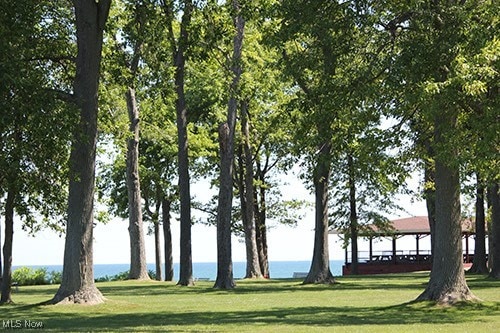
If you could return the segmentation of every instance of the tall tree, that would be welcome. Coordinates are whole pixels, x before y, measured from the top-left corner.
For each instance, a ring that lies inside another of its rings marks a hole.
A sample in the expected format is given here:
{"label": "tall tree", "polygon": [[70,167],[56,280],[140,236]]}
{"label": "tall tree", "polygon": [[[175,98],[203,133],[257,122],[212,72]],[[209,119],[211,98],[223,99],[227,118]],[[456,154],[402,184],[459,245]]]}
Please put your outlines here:
{"label": "tall tree", "polygon": [[491,221],[490,225],[491,229],[490,234],[490,239],[491,237],[489,252],[490,257],[491,257],[489,261],[490,265],[490,271],[489,276],[496,279],[500,279],[500,187],[498,184],[490,185],[488,190],[489,204],[491,211]]}
{"label": "tall tree", "polygon": [[262,277],[261,267],[259,263],[259,259],[257,243],[257,235],[254,214],[254,187],[253,158],[250,135],[250,128],[248,111],[248,101],[246,100],[241,102],[241,129],[244,160],[242,171],[244,170],[242,177],[244,181],[239,182],[245,186],[240,186],[240,192],[243,224],[245,233],[246,257],[246,278],[258,278]]}
{"label": "tall tree", "polygon": [[135,95],[135,89],[129,85],[126,95],[130,126],[129,129],[132,135],[127,141],[127,178],[129,226],[131,258],[129,276],[130,279],[149,279],[146,260],[144,234],[143,225],[139,170],[139,112]]}
{"label": "tall tree", "polygon": [[235,287],[233,276],[231,242],[231,216],[233,193],[233,170],[234,148],[234,141],[240,81],[242,71],[241,62],[244,33],[245,24],[245,20],[242,15],[240,4],[238,0],[232,0],[232,5],[235,34],[233,41],[233,49],[231,70],[233,78],[229,88],[229,96],[227,116],[226,122],[220,125],[219,130],[220,156],[220,180],[219,199],[217,214],[217,276],[214,288],[231,289]]}
{"label": "tall tree", "polygon": [[[71,116],[71,108],[66,108],[59,98],[71,100],[71,96],[63,92],[54,90],[65,83],[61,69],[53,63],[58,59],[65,65],[71,61],[69,41],[63,39],[71,28],[71,23],[68,19],[69,8],[60,2],[39,1],[34,5],[28,2],[20,2],[13,4],[5,4],[0,15],[0,41],[4,46],[0,55],[0,107],[1,111],[0,122],[0,200],[5,225],[1,282],[1,294],[0,303],[11,303],[12,266],[15,216],[23,223],[23,227],[34,233],[46,225],[60,230],[66,204],[63,195],[67,190],[67,170],[66,165],[69,153],[68,144],[75,118]],[[43,28],[52,29],[53,33],[49,39]],[[58,19],[57,23],[51,24],[53,19]]]}
{"label": "tall tree", "polygon": [[99,303],[103,301],[102,293],[95,287],[93,268],[93,229],[94,197],[98,106],[98,91],[103,33],[112,0],[102,0],[98,2],[75,0],[74,5],[76,20],[76,34],[78,51],[76,61],[76,74],[73,86],[75,100],[79,113],[79,125],[73,136],[69,170],[70,177],[67,216],[67,225],[62,282],[51,303],[59,303],[63,302],[93,304]]}
{"label": "tall tree", "polygon": [[[452,1],[417,2],[411,6],[402,6],[398,3],[386,2],[384,10],[391,9],[384,14],[390,19],[384,26],[391,34],[396,42],[397,51],[392,68],[389,83],[392,79],[401,89],[399,94],[404,100],[403,104],[395,103],[394,113],[403,110],[407,112],[406,117],[411,117],[416,115],[432,126],[433,136],[429,142],[433,156],[428,156],[435,162],[434,175],[435,197],[435,218],[433,230],[433,260],[430,280],[426,289],[417,299],[449,304],[475,299],[468,287],[464,277],[461,238],[460,189],[460,168],[469,160],[467,151],[461,147],[473,147],[478,143],[467,141],[471,136],[470,128],[481,119],[469,111],[472,101],[485,101],[484,97],[491,75],[482,75],[477,85],[470,85],[469,79],[472,75],[464,75],[462,63],[467,59],[478,59],[491,40],[492,35],[480,26],[492,23],[492,2]],[[485,61],[486,67],[491,67],[491,62]],[[486,114],[491,112],[488,106]]]}
{"label": "tall tree", "polygon": [[476,174],[477,179],[476,186],[475,218],[475,225],[474,256],[473,263],[472,267],[468,271],[468,273],[472,273],[487,274],[489,271],[487,266],[486,251],[486,228],[485,205],[485,189],[483,184],[482,184],[480,175]]}
{"label": "tall tree", "polygon": [[[171,51],[171,56],[175,69],[175,87],[177,96],[176,105],[178,140],[178,160],[181,234],[180,239],[180,271],[178,284],[184,286],[194,285],[192,267],[191,230],[191,204],[188,147],[188,134],[187,130],[188,122],[188,110],[185,93],[185,76],[186,52],[189,46],[190,30],[191,20],[194,9],[193,1],[181,1],[178,11],[176,10],[177,2],[165,0],[162,5],[167,19],[168,38],[170,43]],[[177,20],[177,14],[182,12],[182,18],[180,24],[180,31],[177,39],[175,35],[175,27]]]}
{"label": "tall tree", "polygon": [[[270,277],[267,249],[267,230],[266,221],[268,217],[281,224],[295,225],[296,221],[300,219],[297,213],[303,203],[296,199],[288,200],[283,200],[283,194],[278,188],[279,177],[290,169],[294,160],[290,153],[291,129],[293,125],[286,109],[286,104],[290,97],[286,90],[290,87],[290,82],[282,75],[281,66],[275,61],[279,56],[278,50],[266,42],[266,31],[276,28],[276,18],[267,13],[266,2],[254,2],[251,8],[258,5],[259,15],[250,16],[245,27],[245,43],[242,56],[243,64],[245,71],[242,77],[241,101],[241,110],[242,114],[240,118],[242,127],[241,140],[241,152],[244,168],[239,172],[242,176],[236,182],[244,184],[243,189],[248,189],[240,195],[246,195],[243,215],[247,214],[249,219],[253,216],[255,222],[247,229],[246,236],[248,247],[247,269],[257,271],[252,265],[259,264],[261,274],[266,277]],[[255,239],[258,257],[249,265],[250,258],[253,254],[253,229],[255,229]],[[253,213],[247,210],[253,205]],[[248,195],[253,191],[253,199]],[[250,181],[251,174],[254,179]]]}
{"label": "tall tree", "polygon": [[[365,127],[377,127],[380,117],[371,105],[369,98],[375,95],[373,88],[385,71],[384,61],[378,59],[388,48],[387,41],[375,34],[378,30],[373,28],[375,19],[369,17],[370,9],[366,7],[364,2],[310,1],[283,1],[279,12],[283,15],[279,35],[280,41],[285,41],[282,54],[287,73],[296,81],[294,106],[299,110],[292,115],[298,119],[295,138],[297,149],[308,164],[313,180],[316,206],[315,243],[311,268],[304,283],[330,283],[334,280],[329,268],[328,244],[330,185],[332,180],[339,183],[339,188],[345,189],[344,184],[349,184],[344,196],[348,198],[346,205],[350,207],[349,217],[352,240],[355,252],[358,226],[358,201],[357,184],[360,178],[355,172],[362,163],[370,164],[364,155],[356,155],[356,150],[366,136]],[[361,168],[368,171],[379,168]]]}
{"label": "tall tree", "polygon": [[334,283],[335,281],[330,269],[328,242],[329,221],[328,220],[329,193],[328,189],[331,175],[331,143],[326,141],[318,149],[319,153],[313,173],[313,177],[315,200],[315,233],[313,255],[310,269],[304,283]]}
{"label": "tall tree", "polygon": [[[283,16],[279,35],[281,40],[285,41],[282,53],[287,72],[293,79],[300,90],[297,94],[296,103],[300,111],[310,115],[302,118],[299,112],[296,117],[300,119],[300,130],[296,131],[296,139],[305,138],[304,134],[309,132],[307,142],[302,141],[298,146],[307,147],[309,167],[311,171],[315,197],[315,233],[313,255],[310,269],[304,283],[333,283],[334,279],[329,266],[328,233],[328,214],[329,184],[331,173],[331,143],[333,136],[331,125],[332,121],[337,117],[337,109],[330,109],[331,103],[325,103],[324,96],[320,91],[326,91],[326,77],[330,77],[336,71],[337,57],[330,56],[337,51],[332,48],[333,44],[330,39],[329,27],[314,25],[329,22],[334,18],[338,18],[340,7],[338,3],[334,2],[328,4],[324,2],[314,3],[309,1],[299,2],[286,1],[281,3],[280,11]],[[307,72],[314,72],[316,75],[306,75]]]}
{"label": "tall tree", "polygon": [[[280,70],[275,61],[278,52],[263,42],[263,30],[271,29],[274,22],[267,19],[268,15],[263,14],[263,6],[262,1],[244,5],[245,25],[245,41],[242,52],[241,64],[245,70],[242,74],[239,91],[239,103],[242,112],[246,111],[240,118],[243,126],[241,131],[237,131],[235,141],[237,153],[233,175],[234,191],[240,198],[240,212],[233,208],[232,218],[232,230],[235,235],[245,237],[249,258],[254,256],[254,248],[257,247],[259,257],[247,261],[248,271],[258,271],[257,264],[264,275],[269,276],[269,268],[267,256],[266,217],[270,217],[279,221],[290,221],[296,211],[292,207],[297,208],[297,202],[287,202],[280,200],[282,196],[273,177],[278,178],[279,171],[288,169],[292,163],[287,163],[289,140],[285,128],[291,124],[284,108],[287,86],[281,82]],[[210,102],[207,96],[222,96],[217,103],[211,103],[211,118],[213,122],[219,122],[223,119],[214,107],[221,109],[222,102],[227,103],[227,81],[233,77],[231,70],[231,54],[229,50],[232,42],[226,32],[231,30],[227,22],[231,12],[228,4],[211,7],[206,11],[203,19],[209,23],[205,38],[212,47],[203,49],[212,52],[215,66],[205,61],[203,65],[205,71],[216,68],[220,76],[216,81],[213,71],[208,71],[210,88],[201,99]],[[207,223],[216,224],[216,199],[205,205],[198,204],[197,208],[210,213]],[[252,230],[255,230],[256,246],[252,245]],[[255,228],[250,220],[246,215],[253,215],[255,220]],[[248,135],[243,124],[245,120],[249,123]],[[253,173],[255,179],[250,183],[248,173]],[[247,198],[253,186],[253,199]],[[260,11],[255,15],[255,7]],[[254,212],[248,210],[253,208]]]}
{"label": "tall tree", "polygon": [[127,66],[130,72],[130,78],[127,86],[126,97],[130,132],[127,142],[127,173],[128,206],[130,245],[131,255],[129,279],[149,279],[146,260],[143,221],[139,167],[139,109],[136,96],[136,85],[135,83],[139,68],[139,63],[141,60],[144,36],[144,29],[147,13],[144,5],[129,6],[128,10],[132,12],[133,17],[130,23],[124,29],[132,48],[131,60]]}
{"label": "tall tree", "polygon": [[[457,163],[450,163],[449,156],[436,155],[435,177],[436,195],[436,223],[434,236],[437,240],[434,245],[433,260],[429,284],[424,292],[416,300],[433,300],[443,303],[453,304],[459,301],[474,299],[465,281],[461,243],[462,239],[461,230],[460,191],[459,169]],[[435,117],[435,135],[434,140],[435,144],[445,144],[449,149],[453,151],[446,139],[456,127],[456,112],[452,110],[443,110]]]}

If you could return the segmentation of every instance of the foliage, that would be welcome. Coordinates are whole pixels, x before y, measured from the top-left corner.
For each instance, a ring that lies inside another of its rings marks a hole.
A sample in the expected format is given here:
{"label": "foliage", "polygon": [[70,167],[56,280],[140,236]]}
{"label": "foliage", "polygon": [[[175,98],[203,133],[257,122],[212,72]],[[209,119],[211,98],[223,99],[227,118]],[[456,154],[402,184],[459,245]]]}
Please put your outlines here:
{"label": "foliage", "polygon": [[[95,279],[95,282],[103,282],[118,281],[122,281],[129,280],[129,270],[110,276],[106,275]],[[155,280],[155,271],[151,270],[148,270],[148,274],[151,280]]]}
{"label": "foliage", "polygon": [[27,267],[22,267],[13,271],[12,277],[13,281],[17,282],[21,285],[39,285],[46,284],[46,277],[47,271],[45,268],[41,268],[35,269]]}
{"label": "foliage", "polygon": [[4,200],[4,194],[10,190],[16,192],[15,212],[22,218],[24,228],[34,233],[42,227],[49,226],[57,230],[62,230],[65,209],[67,185],[67,161],[69,154],[69,143],[75,123],[74,111],[60,99],[69,97],[66,92],[73,67],[70,60],[74,47],[65,39],[71,35],[72,23],[69,17],[69,7],[62,1],[39,1],[35,6],[24,2],[5,4],[0,17],[0,41],[3,46],[0,52],[0,139],[0,202]]}
{"label": "foliage", "polygon": [[[111,13],[111,27],[107,32],[109,37],[104,52],[108,56],[103,66],[105,83],[102,87],[106,112],[102,113],[100,124],[102,132],[112,148],[107,147],[108,158],[103,158],[106,162],[101,165],[98,183],[100,199],[104,202],[112,215],[123,217],[127,217],[127,194],[125,178],[125,157],[128,121],[125,100],[125,84],[133,83],[137,90],[136,93],[140,111],[141,136],[139,145],[141,189],[145,201],[144,218],[151,221],[153,215],[158,213],[156,208],[163,197],[168,197],[172,201],[177,200],[179,190],[177,184],[177,131],[175,121],[175,90],[172,82],[174,74],[170,57],[171,46],[166,35],[168,35],[166,18],[161,5],[155,2],[147,1],[139,5],[124,0]],[[212,104],[216,103],[211,96],[220,91],[214,91],[207,81],[209,76],[213,74],[208,63],[201,62],[188,68],[186,94],[190,106],[188,132],[189,139],[190,169],[195,171],[195,175],[206,175],[212,168],[206,166],[204,159],[213,157],[216,146],[214,137],[210,130],[213,124],[207,123],[205,114],[211,112]],[[133,78],[130,72],[131,53],[136,45],[141,45],[139,56],[139,67]],[[175,21],[172,25],[176,26],[179,22]]]}
{"label": "foliage", "polygon": [[60,271],[52,271],[48,272],[46,268],[42,267],[42,268],[21,267],[13,271],[12,276],[12,281],[17,282],[19,286],[36,285],[57,284],[61,284],[62,274]]}
{"label": "foliage", "polygon": [[[499,24],[495,1],[438,3],[430,5],[420,0],[410,5],[388,1],[382,10],[395,22],[401,17],[394,40],[396,53],[391,68],[391,73],[385,82],[390,90],[398,90],[397,94],[393,94],[391,113],[400,119],[410,119],[412,129],[417,137],[416,141],[422,143],[425,136],[432,132],[432,118],[447,109],[453,108],[457,114],[457,127],[447,134],[448,144],[432,147],[436,154],[442,155],[451,163],[459,164],[463,170],[470,172],[479,171],[490,181],[498,177],[498,125],[498,54],[500,46],[496,32]],[[451,147],[457,148],[457,156],[450,156]]]}
{"label": "foliage", "polygon": [[[402,151],[403,141],[398,132],[384,130],[384,121],[388,122],[383,112],[386,102],[380,96],[380,89],[388,69],[388,60],[393,55],[390,35],[377,27],[378,13],[372,12],[369,4],[362,1],[355,4],[332,1],[282,1],[280,9],[281,21],[274,40],[281,45],[284,73],[295,81],[295,88],[289,92],[293,97],[289,105],[290,114],[294,122],[292,139],[294,152],[302,159],[303,177],[312,188],[311,175],[321,157],[322,146],[331,145],[331,153],[323,157],[331,168],[331,208],[330,223],[341,230],[353,223],[351,216],[356,216],[356,224],[387,222],[385,215],[394,213],[399,208],[394,203],[393,197],[403,186],[408,172],[404,163]],[[351,207],[356,204],[355,212]]]}

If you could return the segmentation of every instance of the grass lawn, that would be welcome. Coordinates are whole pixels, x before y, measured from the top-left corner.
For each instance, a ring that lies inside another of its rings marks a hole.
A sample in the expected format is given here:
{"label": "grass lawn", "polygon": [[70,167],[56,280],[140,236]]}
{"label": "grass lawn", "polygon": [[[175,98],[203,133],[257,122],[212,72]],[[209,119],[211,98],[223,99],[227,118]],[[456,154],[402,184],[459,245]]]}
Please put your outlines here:
{"label": "grass lawn", "polygon": [[211,282],[198,282],[195,287],[179,287],[172,283],[162,282],[109,282],[96,284],[108,300],[104,304],[93,306],[63,305],[51,306],[35,305],[51,298],[57,290],[57,286],[21,286],[13,295],[14,304],[0,307],[1,330],[7,324],[24,328],[31,320],[31,325],[36,326],[42,323],[44,331],[61,331],[162,332],[371,332],[500,332],[500,281],[487,280],[482,276],[468,276],[468,283],[475,295],[482,299],[483,303],[453,307],[440,307],[427,303],[410,304],[424,289],[429,275],[422,273],[377,276],[345,277],[338,278],[339,284],[329,286],[317,285],[301,285],[301,280],[285,279],[281,280],[237,281],[237,288],[230,291],[213,290]]}

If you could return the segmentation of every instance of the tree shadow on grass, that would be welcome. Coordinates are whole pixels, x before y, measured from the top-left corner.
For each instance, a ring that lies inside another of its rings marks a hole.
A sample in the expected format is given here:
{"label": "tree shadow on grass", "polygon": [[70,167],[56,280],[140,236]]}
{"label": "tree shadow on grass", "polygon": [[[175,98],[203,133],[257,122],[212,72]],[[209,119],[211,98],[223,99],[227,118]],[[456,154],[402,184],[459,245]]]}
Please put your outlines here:
{"label": "tree shadow on grass", "polygon": [[171,283],[154,283],[142,284],[140,283],[125,287],[120,284],[109,284],[96,287],[105,295],[107,294],[115,296],[128,296],[132,295],[143,296],[152,296],[165,294],[172,295],[180,295],[223,294],[259,294],[303,291],[305,287],[310,291],[315,291],[319,292],[327,290],[335,290],[336,285],[320,285],[304,286],[301,281],[268,280],[264,281],[239,281],[236,288],[226,290],[213,288],[213,282],[206,282],[198,283],[194,286],[188,287],[177,286]]}
{"label": "tree shadow on grass", "polygon": [[[36,318],[32,319],[43,321],[45,330],[70,331],[120,331],[127,330],[138,331],[151,330],[158,331],[166,329],[185,330],[198,326],[216,329],[224,329],[224,327],[247,327],[267,325],[271,327],[275,325],[289,325],[299,330],[312,326],[321,327],[339,326],[390,325],[410,325],[424,323],[440,325],[452,323],[475,322],[481,322],[491,316],[498,316],[500,309],[500,303],[485,304],[466,304],[448,308],[438,307],[429,303],[409,304],[386,307],[338,307],[334,306],[308,307],[273,308],[257,311],[238,310],[213,312],[208,309],[204,311],[185,312],[163,311],[152,313],[136,313],[96,314],[91,311],[83,313],[76,313],[35,311]],[[23,308],[18,311],[10,311],[13,319],[22,318]]]}
{"label": "tree shadow on grass", "polygon": [[[172,282],[135,282],[127,281],[125,286],[122,282],[115,283],[111,282],[96,285],[104,295],[125,296],[137,295],[138,296],[153,296],[165,294],[173,295],[208,294],[251,294],[284,293],[302,292],[306,290],[310,292],[317,292],[341,290],[414,290],[417,292],[423,291],[428,281],[428,273],[417,273],[415,274],[400,274],[361,276],[345,277],[338,279],[339,283],[322,285],[320,284],[304,285],[300,279],[243,280],[237,281],[237,288],[228,290],[213,289],[213,281],[207,281],[199,282],[193,287],[181,287]],[[473,279],[470,283],[471,287],[481,287],[486,288],[491,287],[500,286],[500,283],[483,279]]]}

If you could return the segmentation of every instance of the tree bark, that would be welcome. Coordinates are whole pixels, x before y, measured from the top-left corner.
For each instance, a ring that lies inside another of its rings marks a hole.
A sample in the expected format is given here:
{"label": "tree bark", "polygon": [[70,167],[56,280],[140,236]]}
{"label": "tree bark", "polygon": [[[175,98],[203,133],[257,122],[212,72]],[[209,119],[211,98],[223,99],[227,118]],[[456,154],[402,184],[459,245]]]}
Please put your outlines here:
{"label": "tree bark", "polygon": [[135,94],[135,90],[129,86],[126,95],[128,114],[130,124],[129,128],[131,136],[127,141],[127,160],[126,165],[128,200],[129,226],[130,245],[131,257],[129,275],[129,279],[148,280],[149,278],[146,260],[142,210],[139,170],[139,111],[137,105]]}
{"label": "tree bark", "polygon": [[313,173],[315,193],[315,235],[313,257],[309,272],[303,284],[324,284],[335,283],[335,280],[330,270],[329,259],[328,234],[329,229],[328,220],[328,188],[331,171],[330,160],[331,146],[329,142],[325,142],[320,148],[317,163]]}
{"label": "tree bark", "polygon": [[157,218],[155,222],[154,220],[154,228],[155,250],[155,280],[160,281],[162,280],[162,276],[161,257],[161,242],[160,231],[160,227],[158,219]]}
{"label": "tree bark", "polygon": [[8,192],[5,204],[5,238],[4,242],[3,251],[4,262],[2,279],[0,304],[12,303],[11,295],[12,273],[12,258],[13,240],[14,210],[15,200],[16,194],[12,187]]}
{"label": "tree bark", "polygon": [[477,174],[476,194],[475,215],[475,244],[473,264],[468,272],[471,273],[488,274],[489,271],[487,266],[486,251],[486,231],[485,227],[486,223],[485,219],[484,196],[484,188],[479,174]]}
{"label": "tree bark", "polygon": [[351,249],[351,274],[356,275],[359,273],[359,269],[358,250],[358,220],[357,215],[356,192],[356,188],[354,170],[354,163],[353,158],[350,154],[347,157],[349,177],[349,183],[348,181],[349,191],[350,213],[350,223]]}
{"label": "tree bark", "polygon": [[[464,272],[462,248],[459,170],[459,165],[455,158],[450,159],[448,154],[456,155],[455,146],[445,154],[436,154],[435,165],[436,209],[435,241],[432,266],[429,283],[425,291],[418,297],[416,301],[434,301],[440,304],[454,304],[458,302],[474,300],[475,296],[470,291],[467,285]],[[434,142],[441,147],[450,145],[446,137],[456,128],[456,116],[454,111],[444,110],[435,116]]]}
{"label": "tree bark", "polygon": [[180,208],[180,268],[178,285],[185,286],[190,286],[194,284],[192,265],[191,226],[191,206],[188,145],[188,137],[187,130],[188,120],[187,116],[188,112],[187,107],[184,88],[185,66],[185,54],[188,44],[188,28],[190,24],[193,9],[193,5],[192,1],[185,1],[184,12],[182,18],[180,35],[176,50],[172,53],[175,66],[175,82],[177,98],[176,103],[176,119],[178,138],[178,160]]}
{"label": "tree bark", "polygon": [[489,256],[491,257],[490,264],[490,270],[489,277],[496,279],[500,279],[500,187],[498,183],[490,186],[488,191],[489,199],[491,210],[491,226],[490,237],[491,239],[489,251]]}
{"label": "tree bark", "polygon": [[424,184],[425,182],[424,190],[424,194],[425,198],[429,224],[431,241],[431,258],[434,251],[435,245],[435,227],[436,223],[435,220],[436,208],[435,177],[435,168],[434,159],[435,157],[429,140],[427,140],[426,145],[427,157],[424,163]]}
{"label": "tree bark", "polygon": [[221,163],[220,187],[219,192],[217,216],[217,276],[214,288],[231,289],[235,287],[233,276],[232,262],[231,233],[231,217],[232,199],[233,195],[232,190],[232,167],[233,153],[230,152],[233,150],[229,124],[223,123],[219,128],[219,138]]}
{"label": "tree bark", "polygon": [[264,176],[260,169],[259,165],[258,167],[259,171],[257,177],[261,184],[258,188],[254,186],[254,209],[256,229],[256,235],[257,247],[259,259],[259,263],[262,275],[266,278],[270,278],[270,274],[268,256],[267,236],[266,219],[266,190],[264,185]]}
{"label": "tree bark", "polygon": [[[4,250],[0,251],[0,291],[2,287],[3,275],[3,251]],[[0,221],[0,249],[3,249],[2,242],[2,229],[1,231],[2,226]]]}
{"label": "tree bark", "polygon": [[51,303],[74,303],[95,304],[103,302],[104,298],[94,284],[93,261],[93,210],[95,179],[95,167],[97,132],[98,90],[103,34],[104,27],[108,16],[111,0],[90,1],[74,0],[76,19],[77,52],[76,65],[76,75],[74,83],[74,92],[76,103],[80,113],[80,121],[79,126],[73,137],[70,159],[69,174],[70,178],[69,187],[67,224],[62,282]]}
{"label": "tree bark", "polygon": [[228,113],[226,123],[221,124],[219,128],[219,138],[221,165],[220,178],[219,201],[217,215],[217,277],[215,283],[214,288],[227,289],[231,289],[235,287],[235,283],[233,277],[231,239],[231,213],[233,194],[233,170],[234,148],[234,138],[237,108],[239,87],[239,83],[242,71],[241,66],[241,60],[244,32],[245,22],[241,14],[240,6],[238,0],[233,0],[232,5],[235,13],[234,24],[236,31],[233,41],[233,50],[231,71],[233,76],[229,91],[230,95],[228,103]]}
{"label": "tree bark", "polygon": [[244,140],[243,144],[244,156],[244,211],[242,212],[245,216],[244,220],[246,252],[247,263],[246,264],[246,274],[245,278],[262,278],[262,273],[260,268],[256,235],[256,229],[254,209],[254,187],[253,183],[254,177],[252,152],[250,140],[250,131],[248,117],[248,102],[244,101],[242,104],[241,113],[241,121],[242,135]]}
{"label": "tree bark", "polygon": [[162,200],[162,219],[164,240],[165,272],[165,281],[173,281],[174,273],[173,265],[172,244],[172,239],[170,221],[170,217],[171,203],[165,196]]}

